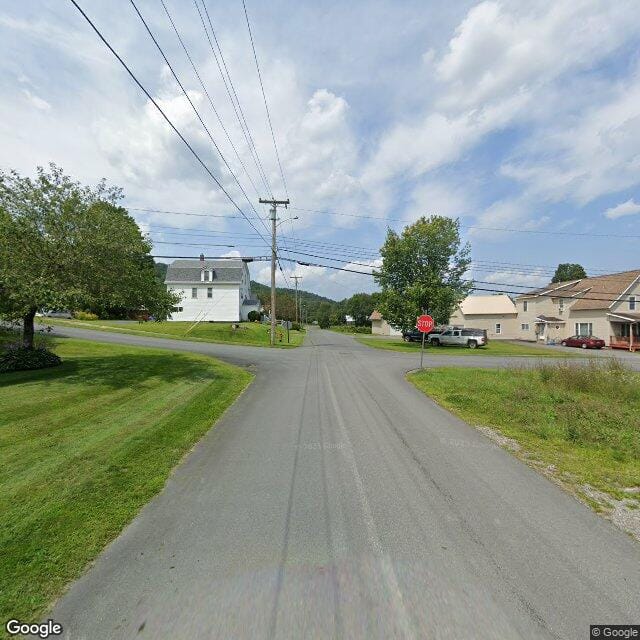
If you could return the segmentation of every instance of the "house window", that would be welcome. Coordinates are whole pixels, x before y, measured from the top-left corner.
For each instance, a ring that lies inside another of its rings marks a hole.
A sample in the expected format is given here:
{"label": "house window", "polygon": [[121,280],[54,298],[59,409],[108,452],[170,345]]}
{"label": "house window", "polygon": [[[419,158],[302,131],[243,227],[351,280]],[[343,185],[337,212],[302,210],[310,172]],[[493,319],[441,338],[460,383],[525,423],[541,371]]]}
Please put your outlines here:
{"label": "house window", "polygon": [[522,323],[521,326],[521,330],[524,331],[529,331],[529,324],[527,323]]}
{"label": "house window", "polygon": [[212,287],[208,287],[207,290],[207,298],[212,298],[213,296],[213,289]]}
{"label": "house window", "polygon": [[208,271],[204,271],[204,281],[209,281],[210,279],[210,272]]}
{"label": "house window", "polygon": [[523,303],[523,311],[526,312],[528,311],[528,301],[525,300]]}
{"label": "house window", "polygon": [[636,297],[635,295],[629,297],[629,309],[630,311],[634,311],[636,308]]}
{"label": "house window", "polygon": [[196,299],[197,297],[198,290],[195,286],[191,291],[191,295],[192,299]]}
{"label": "house window", "polygon": [[501,323],[496,323],[495,326],[495,332],[497,335],[501,334]]}
{"label": "house window", "polygon": [[575,323],[575,334],[578,336],[588,336],[592,335],[592,323]]}
{"label": "house window", "polygon": [[561,299],[559,301],[559,312],[562,313],[563,313],[564,309],[564,301],[565,300]]}

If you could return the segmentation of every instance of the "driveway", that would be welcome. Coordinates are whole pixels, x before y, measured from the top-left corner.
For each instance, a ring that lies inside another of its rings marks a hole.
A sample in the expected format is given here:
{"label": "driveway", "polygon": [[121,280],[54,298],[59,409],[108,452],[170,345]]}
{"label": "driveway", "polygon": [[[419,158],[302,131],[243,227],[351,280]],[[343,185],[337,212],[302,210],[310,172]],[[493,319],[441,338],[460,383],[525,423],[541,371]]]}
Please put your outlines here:
{"label": "driveway", "polygon": [[[145,345],[210,354],[255,370],[255,382],[178,467],[162,493],[152,500],[57,604],[51,617],[63,624],[69,640],[209,638],[497,638],[589,638],[589,624],[640,622],[640,547],[605,520],[418,392],[402,376],[417,365],[416,357],[367,348],[345,335],[311,329],[303,347],[293,350],[235,347],[57,328],[54,332],[102,341]],[[458,366],[505,366],[501,357],[429,357],[429,365],[443,361]]]}

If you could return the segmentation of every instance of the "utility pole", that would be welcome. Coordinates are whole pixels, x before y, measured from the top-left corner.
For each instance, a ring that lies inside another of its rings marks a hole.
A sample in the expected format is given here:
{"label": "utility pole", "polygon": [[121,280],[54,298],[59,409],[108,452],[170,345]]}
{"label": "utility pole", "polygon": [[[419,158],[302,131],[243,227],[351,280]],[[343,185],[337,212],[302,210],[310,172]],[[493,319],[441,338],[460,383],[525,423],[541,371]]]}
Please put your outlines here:
{"label": "utility pole", "polygon": [[272,224],[272,240],[271,263],[271,311],[270,315],[271,319],[270,338],[271,347],[275,345],[276,331],[276,299],[275,276],[277,254],[276,253],[276,220],[277,206],[282,204],[286,208],[289,203],[289,199],[284,200],[266,199],[259,198],[259,204],[271,204],[270,217]]}
{"label": "utility pole", "polygon": [[298,300],[298,280],[303,280],[302,276],[291,276],[291,277],[295,282],[295,319],[296,323],[299,323]]}

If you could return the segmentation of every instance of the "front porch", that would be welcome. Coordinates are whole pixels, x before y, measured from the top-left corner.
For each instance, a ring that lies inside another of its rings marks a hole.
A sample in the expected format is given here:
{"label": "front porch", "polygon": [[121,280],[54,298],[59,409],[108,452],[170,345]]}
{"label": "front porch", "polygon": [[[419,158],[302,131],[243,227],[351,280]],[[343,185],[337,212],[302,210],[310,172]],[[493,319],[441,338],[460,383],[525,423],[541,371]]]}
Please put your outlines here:
{"label": "front porch", "polygon": [[612,331],[609,340],[609,346],[613,349],[623,349],[633,352],[640,351],[640,314],[631,313],[615,314],[608,314]]}

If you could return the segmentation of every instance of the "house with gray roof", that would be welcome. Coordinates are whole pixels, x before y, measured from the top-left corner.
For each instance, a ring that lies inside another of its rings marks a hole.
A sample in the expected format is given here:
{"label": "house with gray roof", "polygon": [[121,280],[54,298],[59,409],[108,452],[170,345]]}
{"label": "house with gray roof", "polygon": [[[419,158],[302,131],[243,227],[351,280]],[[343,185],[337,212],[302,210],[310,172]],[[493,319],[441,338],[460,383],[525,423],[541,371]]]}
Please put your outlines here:
{"label": "house with gray roof", "polygon": [[200,259],[177,259],[168,266],[165,282],[167,289],[181,294],[181,300],[175,308],[169,319],[175,321],[199,321],[236,322],[247,319],[251,310],[260,311],[260,301],[251,294],[249,269],[245,261],[238,259],[207,259],[201,254]]}

